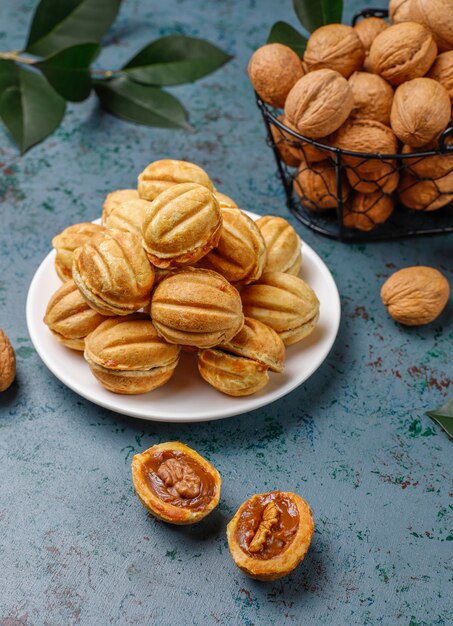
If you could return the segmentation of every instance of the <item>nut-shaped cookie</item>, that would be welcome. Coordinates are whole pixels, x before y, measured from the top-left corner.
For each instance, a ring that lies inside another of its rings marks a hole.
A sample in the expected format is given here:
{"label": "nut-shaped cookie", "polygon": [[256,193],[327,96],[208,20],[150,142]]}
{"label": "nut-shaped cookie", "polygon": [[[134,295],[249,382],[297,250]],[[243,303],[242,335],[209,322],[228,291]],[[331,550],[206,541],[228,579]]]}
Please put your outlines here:
{"label": "nut-shaped cookie", "polygon": [[278,216],[267,215],[258,219],[256,223],[261,232],[264,239],[267,250],[267,260],[265,266],[264,272],[286,272],[294,268],[298,261],[300,269],[301,253],[301,242],[297,233],[288,221],[283,218]]}
{"label": "nut-shaped cookie", "polygon": [[349,206],[344,207],[343,216],[343,222],[346,227],[364,231],[370,231],[378,225],[385,222],[391,215],[395,206],[395,202],[391,195],[384,194],[380,192],[375,192],[370,194],[364,194],[358,193],[354,194],[350,208]]}
{"label": "nut-shaped cookie", "polygon": [[427,77],[438,81],[448,92],[451,101],[453,104],[453,49],[437,56],[427,75]]}
{"label": "nut-shaped cookie", "polygon": [[305,76],[298,80],[288,95],[285,105],[285,115],[289,122],[304,136],[315,139],[325,137],[340,127],[348,117],[353,107],[353,96],[347,80],[339,73],[330,69],[320,69],[309,73]]}
{"label": "nut-shaped cookie", "polygon": [[413,147],[421,147],[435,140],[447,126],[451,112],[451,104],[448,92],[441,84],[432,79],[423,77],[414,79],[399,86],[395,92],[390,116],[392,129],[401,141]]}
{"label": "nut-shaped cookie", "polygon": [[215,189],[214,194],[218,202],[221,209],[226,208],[238,208],[238,206],[234,200],[228,196],[222,193]]}
{"label": "nut-shaped cookie", "polygon": [[193,163],[179,160],[161,160],[150,163],[141,173],[138,178],[138,193],[141,199],[150,201],[154,200],[159,194],[167,190],[174,185],[185,183],[196,183],[205,187],[211,192],[215,191],[213,185],[207,173],[200,167]]}
{"label": "nut-shaped cookie", "polygon": [[44,322],[49,328],[52,333],[61,343],[70,348],[76,350],[83,351],[85,347],[85,338],[107,318],[100,314],[90,307],[76,286],[73,280],[68,280],[54,293],[49,302],[45,313]]}
{"label": "nut-shaped cookie", "polygon": [[125,189],[121,190],[117,190],[110,193],[106,196],[103,206],[102,217],[102,224],[105,225],[106,218],[107,218],[112,210],[120,205],[126,201],[139,199],[138,191],[135,189]]}
{"label": "nut-shaped cookie", "polygon": [[390,114],[394,93],[392,87],[382,78],[376,74],[364,72],[354,72],[349,79],[349,84],[352,91],[354,102],[353,108],[350,115],[350,119],[364,119],[375,120],[387,126],[390,126]]}
{"label": "nut-shaped cookie", "polygon": [[426,27],[433,35],[438,47],[441,52],[453,49],[453,8],[450,0],[411,0],[410,8],[410,12],[412,19]]}
{"label": "nut-shaped cookie", "polygon": [[248,576],[263,581],[270,581],[278,579],[290,573],[303,559],[308,550],[314,530],[314,525],[312,513],[306,501],[296,494],[289,492],[273,491],[265,494],[256,494],[242,504],[227,526],[228,545],[235,564]]}
{"label": "nut-shaped cookie", "polygon": [[436,210],[450,203],[453,199],[453,171],[437,179],[419,179],[415,177],[407,170],[403,175],[400,183],[398,187],[398,195],[400,202],[409,208],[416,210],[427,211],[431,211]]}
{"label": "nut-shaped cookie", "polygon": [[148,392],[163,385],[171,378],[179,360],[180,347],[167,343],[158,335],[152,322],[147,315],[139,313],[131,316],[110,318],[106,320],[87,336],[85,343],[84,357],[97,380],[108,390],[120,394],[139,394]]}
{"label": "nut-shaped cookie", "polygon": [[255,90],[263,101],[277,108],[283,108],[289,92],[296,82],[304,75],[304,71],[301,60],[297,54],[290,48],[279,43],[271,43],[263,46],[254,52],[248,64],[248,75]]}
{"label": "nut-shaped cookie", "polygon": [[280,272],[265,273],[258,282],[243,289],[241,293],[244,314],[248,317],[254,318],[271,327],[279,334],[285,345],[290,345],[297,342],[311,334],[315,328],[319,317],[319,302],[315,293],[306,282],[295,276]]}
{"label": "nut-shaped cookie", "polygon": [[[357,119],[346,122],[331,138],[332,145],[342,149],[361,153],[396,154],[398,145],[396,137],[390,128],[374,120],[367,120]],[[354,189],[361,193],[372,193],[378,191],[385,193],[391,193],[397,188],[399,176],[395,159],[384,160],[358,156],[344,155],[342,160],[346,166],[346,173],[349,182]]]}
{"label": "nut-shaped cookie", "polygon": [[154,265],[163,269],[180,267],[193,264],[210,251],[217,243],[220,236],[222,221],[219,204],[213,193],[203,186],[195,183],[184,183],[173,186],[160,194],[145,210],[142,224],[143,244],[149,258]]}
{"label": "nut-shaped cookie", "polygon": [[399,85],[407,81],[424,75],[430,68],[434,61],[437,54],[437,46],[432,35],[426,28],[414,22],[404,22],[390,26],[376,37],[371,46],[369,56],[369,63],[373,72],[380,75],[388,82],[393,85]]}
{"label": "nut-shaped cookie", "polygon": [[151,303],[151,316],[159,334],[171,343],[206,348],[210,348],[230,339],[242,328],[244,321],[240,296],[238,292],[223,276],[210,270],[187,268],[176,272],[161,281],[155,289]]}
{"label": "nut-shaped cookie", "polygon": [[402,22],[413,21],[411,14],[411,8],[412,0],[389,0],[389,8],[388,6],[390,20],[394,24],[400,23]]}
{"label": "nut-shaped cookie", "polygon": [[104,231],[104,228],[98,224],[88,222],[70,225],[52,239],[52,246],[56,249],[55,265],[55,269],[60,279],[64,282],[72,278],[72,273],[73,255],[75,250],[83,245],[87,242],[95,235]]}
{"label": "nut-shaped cookie", "polygon": [[222,220],[222,226],[219,239],[215,247],[198,262],[198,266],[206,269],[215,271],[222,275],[232,284],[248,284],[259,279],[265,266],[267,254],[264,240],[260,230],[253,220],[238,208],[226,208],[221,210]]}
{"label": "nut-shaped cookie", "polygon": [[367,17],[357,22],[354,26],[354,30],[359,37],[365,52],[365,59],[363,63],[364,70],[369,70],[369,51],[372,43],[378,34],[379,34],[384,30],[389,27],[389,24],[380,18],[371,16],[373,17]]}
{"label": "nut-shaped cookie", "polygon": [[389,277],[382,287],[380,296],[383,302],[392,318],[403,324],[413,326],[427,324],[435,320],[444,309],[449,299],[450,289],[448,281],[439,271],[434,268],[422,266],[416,266],[402,269],[396,272]]}
{"label": "nut-shaped cookie", "polygon": [[[337,207],[338,203],[336,170],[334,164],[330,161],[325,161],[308,164],[302,160],[293,183],[294,190],[306,208],[313,212],[317,212]],[[350,188],[347,180],[343,173],[341,173],[342,191],[342,198],[344,202],[348,195]]]}
{"label": "nut-shaped cookie", "polygon": [[154,280],[154,271],[148,260],[138,237],[128,232],[115,229],[107,229],[96,235],[87,243],[75,251],[73,263],[73,278],[77,286],[90,306],[103,315],[126,315],[137,311],[148,304]]}
{"label": "nut-shaped cookie", "polygon": [[141,240],[143,239],[142,230],[142,226],[145,210],[151,203],[137,197],[135,200],[127,200],[112,208],[110,212],[106,217],[104,221],[104,227],[122,230],[132,233]]}
{"label": "nut-shaped cookie", "polygon": [[143,452],[134,456],[132,460],[132,478],[135,492],[142,504],[152,515],[165,522],[180,525],[196,523],[208,515],[218,505],[221,487],[221,478],[217,470],[205,459],[194,450],[179,442],[167,442],[155,445]]}
{"label": "nut-shaped cookie", "polygon": [[198,353],[198,369],[201,376],[205,381],[217,390],[229,396],[238,397],[248,396],[256,393],[266,386],[269,380],[268,369],[265,365],[254,360],[231,354],[215,348],[200,350]]}
{"label": "nut-shaped cookie", "polygon": [[315,30],[311,35],[308,41],[304,55],[304,60],[310,71],[322,69],[329,69],[337,71],[347,79],[353,72],[361,69],[365,58],[365,51],[361,41],[355,29],[349,26],[342,24],[327,24]]}

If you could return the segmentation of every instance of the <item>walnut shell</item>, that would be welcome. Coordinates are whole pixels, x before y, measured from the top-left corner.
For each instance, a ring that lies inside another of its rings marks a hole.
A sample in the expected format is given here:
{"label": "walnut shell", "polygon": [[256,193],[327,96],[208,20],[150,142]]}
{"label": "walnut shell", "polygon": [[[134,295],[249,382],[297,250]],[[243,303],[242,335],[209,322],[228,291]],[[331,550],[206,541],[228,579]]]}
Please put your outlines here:
{"label": "walnut shell", "polygon": [[303,135],[314,139],[324,137],[339,128],[350,114],[353,104],[353,96],[347,80],[337,72],[329,69],[319,69],[310,73],[298,80],[288,95],[285,106],[285,114],[289,122]]}
{"label": "walnut shell", "polygon": [[434,141],[446,127],[450,119],[451,105],[447,90],[438,82],[429,78],[416,78],[399,86],[395,92],[390,116],[392,129],[401,141],[414,147],[420,147]]}
{"label": "walnut shell", "polygon": [[414,22],[405,22],[393,25],[379,34],[372,43],[369,55],[369,61],[372,71],[380,75],[392,85],[398,85],[404,82],[424,75],[430,68],[437,54],[437,46],[432,35],[426,28]]}
{"label": "walnut shell", "polygon": [[[297,152],[297,149],[291,150],[292,142],[296,142],[296,139],[276,125],[271,124],[270,127],[272,137],[282,160],[290,167],[297,167],[301,159]],[[280,115],[277,119],[286,125],[289,125],[284,115]]]}
{"label": "walnut shell", "polygon": [[348,81],[353,94],[354,104],[350,116],[351,119],[366,119],[375,120],[387,126],[390,126],[390,114],[393,98],[393,89],[383,78],[375,74],[371,74],[366,72],[354,72]]}
{"label": "walnut shell", "polygon": [[438,317],[446,305],[449,297],[450,289],[447,279],[437,270],[431,267],[417,266],[402,269],[392,274],[382,287],[381,292],[381,299],[392,318],[403,324],[411,326],[421,325],[430,323]]}
{"label": "walnut shell", "polygon": [[[435,143],[416,149],[404,144],[402,150],[402,154],[414,154],[414,158],[408,159],[404,161],[405,166],[411,173],[417,177],[437,179],[442,177],[453,171],[453,153],[431,156],[417,157],[417,152],[423,152],[438,148],[437,142],[433,142]],[[446,144],[450,146],[453,142],[453,137],[447,139]]]}
{"label": "walnut shell", "polygon": [[356,193],[353,197],[352,203],[350,208],[346,207],[343,214],[343,222],[346,227],[364,231],[370,231],[377,225],[386,221],[392,213],[395,205],[394,199],[390,195],[382,194],[380,191],[369,194]]}
{"label": "walnut shell", "polygon": [[297,54],[287,46],[277,43],[271,43],[260,47],[251,57],[248,67],[248,75],[255,90],[263,101],[277,108],[283,108],[288,94],[296,82],[304,75],[304,71],[301,60]]}
{"label": "walnut shell", "polygon": [[364,70],[369,70],[369,51],[372,43],[378,34],[389,27],[389,24],[382,19],[377,17],[367,17],[355,23],[354,29],[360,39],[365,52],[365,59],[363,63]]}
{"label": "walnut shell", "polygon": [[453,10],[451,0],[411,0],[410,10],[412,19],[426,27],[433,35],[438,47],[441,52],[453,49]]}
{"label": "walnut shell", "polygon": [[390,19],[394,24],[409,21],[413,21],[411,14],[411,8],[412,0],[390,0],[388,9]]}
{"label": "walnut shell", "polygon": [[424,179],[420,180],[411,175],[409,172],[405,172],[402,177],[398,188],[399,200],[407,207],[415,210],[428,211],[436,210],[446,205],[453,200],[453,172],[436,179]]}
{"label": "walnut shell", "polygon": [[307,64],[310,71],[322,69],[331,69],[337,71],[347,79],[354,71],[361,69],[365,58],[365,51],[359,36],[354,28],[343,24],[327,24],[315,30],[311,35],[308,41],[304,55],[304,60]]}
{"label": "walnut shell", "polygon": [[138,191],[140,198],[150,201],[154,200],[159,194],[167,190],[174,185],[185,183],[196,183],[207,188],[209,191],[214,192],[214,187],[207,173],[200,167],[193,163],[179,160],[158,160],[148,165],[141,173],[138,178]]}
{"label": "walnut shell", "polygon": [[[397,150],[397,139],[390,128],[374,120],[363,120],[359,119],[346,122],[331,138],[332,145],[342,149],[357,152],[384,154],[395,154]],[[383,160],[366,157],[356,157],[344,154],[343,160],[346,165],[346,173],[349,182],[354,189],[362,193],[373,193],[379,191],[386,193],[390,193],[396,189],[399,179],[399,175],[395,160]]]}
{"label": "walnut shell", "polygon": [[[326,150],[321,149],[305,141],[299,141],[294,137],[287,133],[286,136],[292,140],[288,140],[288,149],[298,160],[298,165],[302,159],[310,163],[324,160],[332,155],[328,149]],[[288,120],[286,117],[283,122],[287,127],[295,132],[300,132]],[[328,138],[317,138],[316,142],[327,144],[328,142]]]}
{"label": "walnut shell", "polygon": [[14,380],[16,375],[16,359],[14,350],[9,339],[1,328],[0,330],[0,392],[6,391],[10,387]]}
{"label": "walnut shell", "polygon": [[437,56],[427,76],[427,77],[437,81],[448,91],[451,102],[453,103],[453,49]]}
{"label": "walnut shell", "polygon": [[[301,162],[296,176],[294,180],[293,186],[296,193],[305,207],[314,212],[335,208],[338,206],[337,185],[336,173],[334,164],[327,160],[320,162],[309,164],[305,162]],[[344,202],[350,190],[348,183],[343,174],[342,177],[342,196]]]}

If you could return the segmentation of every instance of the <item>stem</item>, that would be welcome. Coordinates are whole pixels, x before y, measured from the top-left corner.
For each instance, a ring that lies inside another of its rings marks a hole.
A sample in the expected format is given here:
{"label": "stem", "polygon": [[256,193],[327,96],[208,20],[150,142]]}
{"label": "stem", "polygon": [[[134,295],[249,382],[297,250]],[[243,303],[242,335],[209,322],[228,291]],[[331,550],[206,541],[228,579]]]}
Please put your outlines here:
{"label": "stem", "polygon": [[[21,56],[20,51],[0,51],[0,59],[5,60],[11,60],[20,63],[28,65],[32,65],[36,63],[36,60]],[[102,70],[90,69],[91,75],[95,76],[99,76],[105,78],[110,78],[113,76],[120,74],[120,70]]]}

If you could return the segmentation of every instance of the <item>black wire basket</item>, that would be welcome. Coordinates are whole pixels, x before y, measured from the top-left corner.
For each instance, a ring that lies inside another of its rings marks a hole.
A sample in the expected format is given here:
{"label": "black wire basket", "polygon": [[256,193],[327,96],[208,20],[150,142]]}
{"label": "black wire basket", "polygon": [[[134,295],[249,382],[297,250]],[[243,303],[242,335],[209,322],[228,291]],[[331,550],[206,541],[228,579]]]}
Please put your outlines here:
{"label": "black wire basket", "polygon": [[[453,132],[453,127],[449,127],[442,133],[436,149],[402,154],[378,154],[354,152],[330,146],[303,136],[280,121],[278,113],[256,96],[267,131],[267,143],[273,150],[278,170],[286,195],[288,207],[302,223],[322,235],[345,242],[383,240],[453,232],[453,142],[449,139]],[[389,14],[385,10],[367,9],[354,16],[353,25],[361,17],[385,17]]]}

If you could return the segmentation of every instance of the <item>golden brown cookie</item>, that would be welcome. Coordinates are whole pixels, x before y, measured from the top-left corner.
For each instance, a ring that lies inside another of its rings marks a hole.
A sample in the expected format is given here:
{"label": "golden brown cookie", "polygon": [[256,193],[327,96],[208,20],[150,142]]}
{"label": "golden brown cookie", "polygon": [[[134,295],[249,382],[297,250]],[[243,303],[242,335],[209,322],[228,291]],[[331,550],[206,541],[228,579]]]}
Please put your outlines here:
{"label": "golden brown cookie", "polygon": [[136,311],[145,306],[149,301],[154,279],[154,271],[148,260],[139,240],[136,236],[128,232],[115,229],[105,229],[103,233],[98,234],[82,247],[75,250],[73,262],[73,279],[90,306],[103,315],[127,315]]}
{"label": "golden brown cookie", "polygon": [[222,224],[222,220],[219,205],[213,193],[203,186],[195,183],[186,183],[173,186],[159,195],[144,211],[142,230],[145,249],[151,262],[158,267],[164,268],[174,268],[193,264],[210,251],[218,243]]}
{"label": "golden brown cookie", "polygon": [[165,384],[171,377],[178,363],[180,347],[169,344],[159,337],[149,317],[144,314],[136,314],[131,316],[110,318],[103,322],[86,338],[84,356],[93,374],[104,387],[110,391],[121,394],[138,394],[145,393]]}
{"label": "golden brown cookie", "polygon": [[77,350],[83,351],[85,346],[85,340],[86,336],[98,327],[107,318],[90,307],[76,286],[73,280],[68,280],[56,291],[49,301],[44,319],[44,323],[48,326],[53,335],[63,344],[68,347]]}
{"label": "golden brown cookie", "polygon": [[87,242],[95,235],[104,231],[103,227],[98,224],[87,222],[75,224],[68,227],[52,239],[52,246],[56,249],[55,268],[60,279],[64,282],[72,278],[72,274],[73,254],[76,249],[82,246]]}
{"label": "golden brown cookie", "polygon": [[221,485],[221,478],[217,470],[205,459],[191,448],[179,442],[168,442],[153,446],[144,452],[133,457],[132,464],[132,477],[135,491],[142,504],[157,518],[166,522],[180,525],[196,523],[209,514],[217,505],[219,501]]}
{"label": "golden brown cookie", "polygon": [[238,208],[221,208],[222,224],[219,241],[216,246],[198,262],[198,266],[218,272],[226,278],[231,284],[248,284],[259,279],[262,273],[266,260],[266,247],[262,234],[254,221]]}
{"label": "golden brown cookie", "polygon": [[273,491],[268,493],[255,495],[241,505],[227,527],[227,535],[230,552],[236,565],[246,574],[253,578],[264,581],[276,580],[290,573],[303,559],[308,550],[314,530],[314,524],[311,510],[306,501],[296,494],[289,492]]}
{"label": "golden brown cookie", "polygon": [[161,281],[155,289],[151,303],[151,316],[159,334],[171,343],[194,346],[201,348],[208,348],[229,340],[242,328],[244,321],[239,293],[223,276],[210,270],[187,268],[176,272]]}
{"label": "golden brown cookie", "polygon": [[277,216],[267,215],[258,219],[256,223],[263,235],[267,250],[267,261],[265,267],[264,272],[273,272],[277,271],[286,272],[297,274],[300,268],[301,258],[301,242],[299,236],[286,219]]}
{"label": "golden brown cookie", "polygon": [[257,283],[245,287],[241,292],[244,314],[265,323],[272,328],[279,334],[285,345],[290,345],[297,342],[306,337],[313,331],[319,318],[319,301],[314,292],[305,281],[295,276],[280,272],[265,273]]}
{"label": "golden brown cookie", "polygon": [[102,224],[104,225],[107,218],[110,214],[112,210],[120,205],[126,201],[139,199],[138,191],[135,189],[125,189],[121,190],[117,190],[110,193],[106,197],[103,205],[102,218]]}
{"label": "golden brown cookie", "polygon": [[222,193],[215,189],[214,194],[218,202],[221,209],[226,208],[238,208],[238,206],[234,200],[228,196]]}
{"label": "golden brown cookie", "polygon": [[138,193],[141,198],[150,201],[154,200],[159,194],[167,190],[175,184],[188,183],[196,183],[203,186],[213,193],[214,189],[213,185],[207,173],[200,167],[192,163],[179,160],[159,160],[148,165],[141,173],[138,178]]}
{"label": "golden brown cookie", "polygon": [[141,241],[143,239],[142,230],[142,226],[145,210],[151,203],[138,198],[133,200],[127,200],[119,204],[113,208],[105,219],[104,224],[107,228],[123,230],[131,233],[138,237]]}

